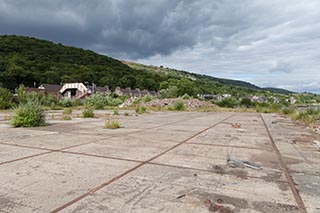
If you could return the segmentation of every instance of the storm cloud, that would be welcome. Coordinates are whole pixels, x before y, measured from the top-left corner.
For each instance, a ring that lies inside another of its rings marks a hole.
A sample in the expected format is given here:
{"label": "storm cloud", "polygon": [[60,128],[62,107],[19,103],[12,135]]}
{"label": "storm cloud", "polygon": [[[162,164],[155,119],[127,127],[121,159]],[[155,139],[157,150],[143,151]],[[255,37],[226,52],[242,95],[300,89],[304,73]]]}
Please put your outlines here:
{"label": "storm cloud", "polygon": [[319,80],[320,74],[320,1],[314,0],[241,0],[200,0],[196,1],[178,0],[137,0],[133,1],[117,0],[71,0],[67,1],[59,0],[51,1],[47,0],[0,0],[0,34],[9,34],[26,35],[93,50],[97,52],[121,59],[137,61],[142,63],[166,66],[219,77],[246,80],[261,86],[268,86],[281,87],[297,91],[303,91],[320,92]]}

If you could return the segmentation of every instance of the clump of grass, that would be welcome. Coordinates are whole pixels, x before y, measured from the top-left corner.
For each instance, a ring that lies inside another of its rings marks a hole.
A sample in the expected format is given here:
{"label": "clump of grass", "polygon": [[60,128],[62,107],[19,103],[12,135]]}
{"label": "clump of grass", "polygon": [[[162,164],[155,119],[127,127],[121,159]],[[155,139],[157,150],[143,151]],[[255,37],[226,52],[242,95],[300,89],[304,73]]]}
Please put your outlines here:
{"label": "clump of grass", "polygon": [[71,116],[69,115],[63,115],[61,118],[61,120],[72,120]]}
{"label": "clump of grass", "polygon": [[64,108],[63,115],[68,115],[72,114],[72,109],[70,108]]}
{"label": "clump of grass", "polygon": [[43,106],[37,101],[28,101],[25,103],[23,103],[14,109],[14,115],[12,120],[11,123],[14,127],[31,127],[42,126],[46,125],[45,117],[44,112]]}
{"label": "clump of grass", "polygon": [[293,107],[287,107],[282,109],[282,113],[286,115],[291,115],[295,113],[296,111],[297,110]]}
{"label": "clump of grass", "polygon": [[138,107],[137,107],[135,111],[136,111],[137,114],[142,114],[146,113],[146,107],[144,106],[140,106]]}
{"label": "clump of grass", "polygon": [[177,111],[181,111],[185,110],[185,107],[183,102],[178,100],[179,101],[174,102],[173,109]]}
{"label": "clump of grass", "polygon": [[94,116],[94,112],[92,107],[88,106],[86,106],[82,112],[83,119],[84,118],[93,118]]}
{"label": "clump of grass", "polygon": [[111,120],[106,120],[104,127],[104,128],[109,129],[115,129],[120,128],[120,124],[119,121],[115,120],[109,121]]}
{"label": "clump of grass", "polygon": [[124,116],[129,116],[129,114],[130,113],[126,112],[125,111]]}
{"label": "clump of grass", "polygon": [[115,115],[119,115],[119,113],[118,109],[114,109],[113,114]]}
{"label": "clump of grass", "polygon": [[291,117],[295,120],[301,121],[302,122],[307,125],[311,125],[315,123],[319,120],[320,116],[320,111],[310,108],[309,109],[297,112],[291,115]]}
{"label": "clump of grass", "polygon": [[52,112],[50,116],[51,120],[54,120],[55,118],[55,114],[53,113]]}

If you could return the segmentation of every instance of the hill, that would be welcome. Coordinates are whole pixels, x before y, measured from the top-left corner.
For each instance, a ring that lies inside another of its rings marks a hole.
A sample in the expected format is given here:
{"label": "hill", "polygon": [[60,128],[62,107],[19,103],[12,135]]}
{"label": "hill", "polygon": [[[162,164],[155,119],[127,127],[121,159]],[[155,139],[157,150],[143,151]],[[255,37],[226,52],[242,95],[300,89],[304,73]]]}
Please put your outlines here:
{"label": "hill", "polygon": [[226,85],[239,87],[256,90],[261,91],[268,91],[273,93],[286,94],[291,94],[294,92],[283,89],[269,87],[265,88],[259,87],[253,84],[244,81],[228,79],[219,78],[210,76],[193,73],[191,73],[186,71],[173,69],[171,68],[165,68],[161,66],[157,67],[158,66],[150,66],[132,62],[123,61],[123,63],[135,69],[149,71],[167,74],[170,73],[174,73],[179,76],[184,77],[186,77],[192,79],[202,79],[202,80],[206,79],[213,82],[217,82]]}
{"label": "hill", "polygon": [[227,93],[237,96],[244,96],[250,94],[265,93],[269,91],[280,93],[285,93],[286,91],[276,89],[263,89],[247,82],[223,79],[161,67],[149,66],[128,62],[122,62],[107,56],[98,54],[92,51],[68,46],[34,38],[21,36],[3,35],[0,39],[0,86],[12,89],[16,88],[20,84],[31,87],[35,84],[45,83],[58,84],[69,82],[83,82],[94,83],[100,86],[108,85],[113,90],[116,86],[155,90],[173,88],[177,88],[177,94],[182,95],[186,93],[190,95],[196,95],[200,93],[220,94]]}

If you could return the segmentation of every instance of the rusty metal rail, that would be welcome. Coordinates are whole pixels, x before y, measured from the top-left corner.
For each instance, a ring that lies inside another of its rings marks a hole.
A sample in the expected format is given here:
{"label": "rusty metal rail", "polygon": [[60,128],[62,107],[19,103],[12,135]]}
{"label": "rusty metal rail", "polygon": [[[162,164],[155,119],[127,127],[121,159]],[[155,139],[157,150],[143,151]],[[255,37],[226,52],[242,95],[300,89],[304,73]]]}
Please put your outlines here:
{"label": "rusty metal rail", "polygon": [[289,173],[289,171],[277,146],[267,125],[262,115],[263,114],[260,114],[261,120],[262,120],[267,132],[271,142],[273,148],[278,158],[280,165],[281,168],[286,178],[290,188],[292,192],[298,207],[301,213],[307,213],[306,208],[302,199],[299,193],[299,192],[295,186],[294,182],[291,177]]}

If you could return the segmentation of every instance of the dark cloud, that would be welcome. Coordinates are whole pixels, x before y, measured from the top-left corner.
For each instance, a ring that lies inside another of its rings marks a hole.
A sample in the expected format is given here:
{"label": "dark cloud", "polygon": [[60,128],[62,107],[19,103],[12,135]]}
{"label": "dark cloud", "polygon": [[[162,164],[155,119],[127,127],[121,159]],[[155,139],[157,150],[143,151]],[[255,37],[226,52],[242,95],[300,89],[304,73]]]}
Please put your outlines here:
{"label": "dark cloud", "polygon": [[[299,90],[299,86],[305,88],[303,85],[313,85],[314,79],[320,77],[319,47],[320,43],[320,1],[314,0],[303,1],[299,0],[214,0],[199,0],[195,1],[181,0],[93,0],[89,1],[81,0],[57,0],[53,1],[45,0],[0,0],[0,34],[10,34],[27,35],[84,48],[89,49],[121,59],[134,60],[149,64],[162,65],[216,76],[247,80],[262,86],[284,86],[289,89]],[[305,82],[298,85],[297,80]]]}

